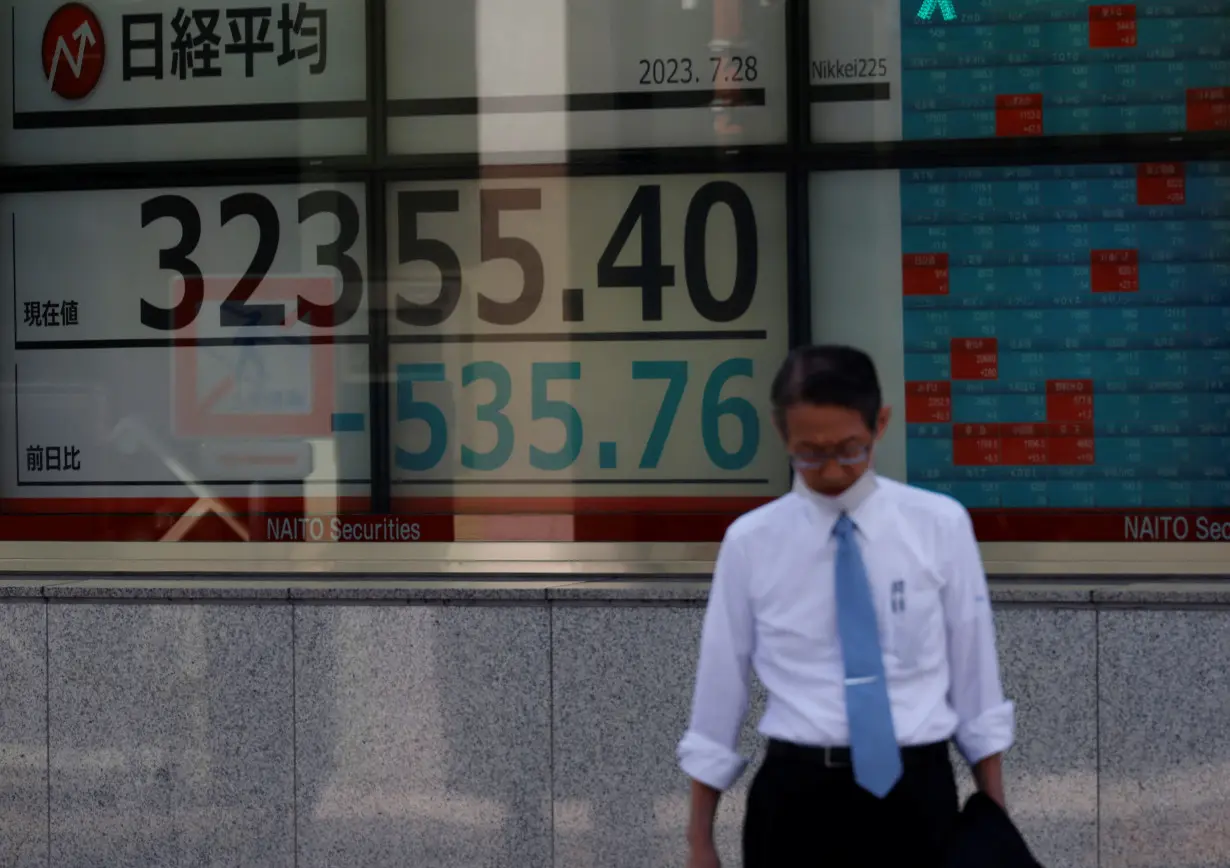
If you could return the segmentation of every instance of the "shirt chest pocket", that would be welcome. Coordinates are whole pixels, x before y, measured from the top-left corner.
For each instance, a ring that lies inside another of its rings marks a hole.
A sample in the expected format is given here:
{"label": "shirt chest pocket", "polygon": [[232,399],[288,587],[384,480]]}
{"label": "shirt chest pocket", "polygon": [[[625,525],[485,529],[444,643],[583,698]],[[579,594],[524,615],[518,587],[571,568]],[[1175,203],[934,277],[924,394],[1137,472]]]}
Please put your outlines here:
{"label": "shirt chest pocket", "polygon": [[946,652],[946,636],[940,591],[925,579],[899,579],[891,580],[888,597],[883,608],[888,628],[887,650],[897,663],[910,668],[929,665]]}

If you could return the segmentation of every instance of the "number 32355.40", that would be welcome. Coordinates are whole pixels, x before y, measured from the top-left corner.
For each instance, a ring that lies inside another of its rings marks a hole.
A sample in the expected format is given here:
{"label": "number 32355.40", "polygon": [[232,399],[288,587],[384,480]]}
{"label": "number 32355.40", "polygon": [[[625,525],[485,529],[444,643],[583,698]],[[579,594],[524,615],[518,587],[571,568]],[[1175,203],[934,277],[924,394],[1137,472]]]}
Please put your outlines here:
{"label": "number 32355.40", "polygon": [[[731,181],[711,181],[698,188],[689,201],[683,226],[683,279],[694,309],[707,321],[724,324],[741,318],[751,307],[759,278],[756,214],[745,190]],[[664,262],[661,191],[657,184],[638,185],[595,266],[597,287],[640,289],[642,321],[660,321],[663,317],[663,290],[676,284],[676,266]],[[462,295],[463,271],[459,256],[448,242],[420,234],[420,215],[457,212],[461,202],[458,190],[417,190],[398,193],[397,262],[428,262],[439,271],[440,286],[436,299],[420,304],[396,295],[393,313],[405,325],[423,328],[439,326],[452,316]],[[478,292],[477,313],[479,321],[505,326],[523,323],[536,313],[544,297],[545,281],[543,257],[532,241],[500,232],[501,213],[540,210],[541,190],[497,188],[480,190],[480,234],[482,262],[504,259],[517,263],[523,274],[521,293],[512,300],[499,300]],[[364,295],[364,274],[352,253],[360,234],[360,215],[354,200],[338,190],[317,190],[298,199],[298,223],[327,214],[339,225],[335,239],[316,248],[316,264],[334,269],[341,277],[341,291],[335,301],[325,304],[298,297],[296,318],[313,328],[339,328],[358,312]],[[202,239],[202,215],[197,205],[180,194],[164,194],[145,200],[140,207],[143,228],[163,219],[179,224],[180,240],[158,252],[158,267],[179,273],[184,285],[181,299],[168,309],[141,298],[139,319],[145,327],[171,332],[191,325],[200,314],[206,293],[202,269],[193,257]],[[253,257],[220,309],[221,327],[284,326],[287,312],[283,304],[257,303],[251,300],[275,263],[282,232],[277,207],[262,193],[240,192],[221,200],[218,221],[224,226],[244,216],[255,222],[257,246]],[[735,230],[735,268],[730,289],[714,291],[710,284],[706,232],[711,212],[720,205],[730,210]],[[617,263],[638,228],[641,253],[639,265]]]}

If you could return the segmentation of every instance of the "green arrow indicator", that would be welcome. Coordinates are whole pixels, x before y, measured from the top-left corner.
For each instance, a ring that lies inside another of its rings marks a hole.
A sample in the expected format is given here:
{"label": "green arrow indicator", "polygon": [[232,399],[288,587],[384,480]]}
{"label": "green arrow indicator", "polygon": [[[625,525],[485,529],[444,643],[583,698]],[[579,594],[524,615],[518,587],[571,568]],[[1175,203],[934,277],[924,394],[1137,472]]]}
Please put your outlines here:
{"label": "green arrow indicator", "polygon": [[921,21],[927,21],[931,19],[937,8],[938,8],[944,21],[953,21],[958,17],[954,6],[952,0],[925,0],[917,13],[917,18]]}

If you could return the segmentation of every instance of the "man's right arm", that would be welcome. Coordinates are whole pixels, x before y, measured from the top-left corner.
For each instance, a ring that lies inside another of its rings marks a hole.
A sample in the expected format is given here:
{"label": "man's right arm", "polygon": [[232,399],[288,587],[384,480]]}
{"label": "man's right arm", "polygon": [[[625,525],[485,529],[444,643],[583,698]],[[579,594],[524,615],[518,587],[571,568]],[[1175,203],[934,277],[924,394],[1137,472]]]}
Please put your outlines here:
{"label": "man's right arm", "polygon": [[749,569],[740,544],[728,536],[719,552],[703,626],[690,726],[678,747],[678,758],[683,771],[692,778],[692,804],[688,833],[689,842],[695,847],[712,841],[713,820],[721,793],[732,785],[745,770],[747,762],[735,749],[748,704],[751,654],[754,644],[754,626],[748,589]]}
{"label": "man's right arm", "polygon": [[947,572],[948,581],[944,591],[944,605],[948,642],[948,659],[951,679],[949,699],[959,719],[955,740],[959,749],[972,768],[978,788],[1003,806],[1005,802],[1002,773],[1002,755],[1014,743],[1015,706],[1005,698],[1000,678],[994,624],[986,578],[970,516],[962,509],[946,542]]}
{"label": "man's right arm", "polygon": [[693,779],[691,787],[690,813],[687,834],[687,838],[690,849],[698,850],[712,845],[714,841],[713,828],[716,811],[722,792],[699,781]]}

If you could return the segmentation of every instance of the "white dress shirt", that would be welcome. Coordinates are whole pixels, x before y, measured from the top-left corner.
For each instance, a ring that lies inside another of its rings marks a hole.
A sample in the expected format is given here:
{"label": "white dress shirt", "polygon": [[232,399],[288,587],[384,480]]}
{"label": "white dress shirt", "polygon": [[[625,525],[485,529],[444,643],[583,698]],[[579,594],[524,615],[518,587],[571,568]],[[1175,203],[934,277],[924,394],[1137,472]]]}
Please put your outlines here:
{"label": "white dress shirt", "polygon": [[741,776],[748,761],[734,750],[749,698],[749,668],[753,668],[769,694],[767,708],[758,728],[762,735],[799,744],[836,747],[849,745],[842,656],[836,623],[833,526],[843,510],[852,517],[876,607],[897,742],[905,747],[954,739],[966,760],[972,764],[1009,748],[1014,740],[1014,707],[1003,697],[985,574],[967,510],[950,497],[881,478],[870,471],[839,497],[819,496],[798,479],[792,492],[739,518],[729,527],[719,553],[704,622],[690,725],[677,750],[681,767],[691,778],[723,791]]}

